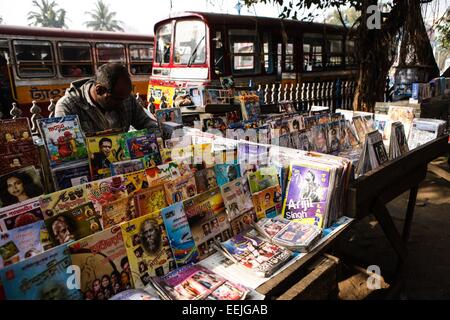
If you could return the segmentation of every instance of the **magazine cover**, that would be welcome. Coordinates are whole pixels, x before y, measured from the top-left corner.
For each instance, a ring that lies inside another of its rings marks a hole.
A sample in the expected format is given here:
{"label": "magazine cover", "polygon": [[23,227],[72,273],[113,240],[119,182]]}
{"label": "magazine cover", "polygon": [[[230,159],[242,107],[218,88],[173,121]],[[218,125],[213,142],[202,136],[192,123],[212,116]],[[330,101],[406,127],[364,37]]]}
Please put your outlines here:
{"label": "magazine cover", "polygon": [[215,239],[222,239],[228,235],[229,238],[230,228],[222,197],[218,187],[210,191],[200,194],[183,202],[184,210],[188,220],[195,243],[199,252],[199,261],[214,252],[213,244]]}
{"label": "magazine cover", "polygon": [[143,170],[146,168],[145,165],[143,157],[138,159],[135,159],[120,161],[119,162],[111,163],[110,168],[111,172],[111,176],[115,176],[118,175],[131,173],[137,171]]}
{"label": "magazine cover", "polygon": [[126,141],[127,145],[131,159],[141,158],[145,156],[149,158],[151,166],[155,166],[162,163],[161,157],[155,134],[149,134],[144,136],[131,138]]}
{"label": "magazine cover", "polygon": [[252,198],[256,214],[258,220],[266,217],[271,218],[281,213],[282,205],[282,201],[281,203],[282,198],[281,187],[277,185],[265,189],[253,194]]}
{"label": "magazine cover", "polygon": [[286,263],[292,256],[292,252],[277,245],[264,240],[257,237],[251,236],[248,234],[239,234],[220,244],[223,249],[225,254],[232,260],[247,269],[255,273],[255,275],[263,277],[268,277],[271,275]]}
{"label": "magazine cover", "polygon": [[131,271],[133,282],[136,288],[142,288],[150,282],[150,277],[158,276],[159,277],[164,275],[177,267],[171,250],[161,214],[157,211],[137,218],[125,223],[121,224],[122,233]]}
{"label": "magazine cover", "polygon": [[150,130],[148,129],[144,129],[140,130],[130,131],[120,134],[120,137],[118,141],[121,149],[123,150],[123,160],[127,160],[131,159],[130,150],[129,150],[127,142],[132,139],[134,138],[146,136],[146,135],[150,134]]}
{"label": "magazine cover", "polygon": [[5,207],[26,201],[43,194],[44,190],[39,171],[35,167],[31,166],[25,168],[19,169],[4,175],[0,176],[0,207]]}
{"label": "magazine cover", "polygon": [[[239,233],[247,231],[251,229],[253,225],[253,223],[257,221],[257,219],[256,214],[254,210],[249,210],[249,211],[241,213],[240,215],[231,220],[230,219],[230,224],[233,236],[234,235],[239,234]],[[223,237],[221,241],[225,241],[229,239],[229,237]]]}
{"label": "magazine cover", "polygon": [[239,178],[221,186],[221,191],[225,207],[229,218],[231,220],[237,217],[241,214],[250,210],[253,209],[252,197],[249,191],[248,181],[244,178]]}
{"label": "magazine cover", "polygon": [[38,120],[40,133],[45,142],[51,167],[55,167],[64,163],[87,159],[87,151],[83,134],[80,127],[79,120],[77,115],[68,115],[63,117],[43,118]]}
{"label": "magazine cover", "polygon": [[316,152],[323,153],[327,153],[328,149],[327,146],[327,142],[326,125],[320,125],[312,127],[312,133],[314,145],[314,149]]}
{"label": "magazine cover", "polygon": [[69,277],[73,277],[73,273],[68,272],[68,267],[72,264],[67,246],[62,245],[25,260],[24,260],[0,270],[0,280],[3,285],[7,300],[77,300],[81,299],[80,291],[73,286],[73,288],[68,288],[67,283],[70,283]]}
{"label": "magazine cover", "polygon": [[207,191],[217,187],[218,186],[215,173],[214,168],[208,168],[195,172],[195,179],[197,190],[199,194]]}
{"label": "magazine cover", "polygon": [[319,239],[321,234],[320,229],[313,225],[305,224],[295,221],[291,221],[288,225],[277,233],[273,238],[274,243],[276,243],[280,245],[295,251],[307,252],[315,242]]}
{"label": "magazine cover", "polygon": [[125,160],[124,155],[124,151],[120,145],[119,140],[120,142],[121,136],[119,135],[110,135],[106,136],[87,137],[86,141],[88,150],[90,167],[92,180],[96,180],[104,178],[111,176],[110,167],[111,163],[117,162]]}
{"label": "magazine cover", "polygon": [[48,231],[51,242],[56,246],[65,243],[83,238],[102,230],[100,221],[91,202],[88,202],[76,208],[60,213],[56,216],[45,219],[45,224]]}
{"label": "magazine cover", "polygon": [[10,145],[6,145],[0,146],[0,175],[1,175],[23,168],[30,166],[41,167],[40,158],[38,147],[32,144],[22,145],[18,147],[12,144]]}
{"label": "magazine cover", "polygon": [[124,182],[128,195],[131,195],[143,189],[145,189],[149,187],[149,183],[148,183],[146,174],[146,170],[139,170],[141,171],[137,171],[130,173],[128,173],[123,175],[125,182]]}
{"label": "magazine cover", "polygon": [[166,181],[174,179],[180,177],[181,175],[178,164],[174,162],[170,162],[158,166],[149,168],[145,170],[147,181],[149,186],[153,186],[158,185]]}
{"label": "magazine cover", "polygon": [[81,271],[80,280],[80,287],[84,300],[107,300],[117,293],[133,288],[131,273],[121,230],[120,226],[116,226],[104,230],[95,234],[69,244],[70,255],[72,264],[79,267]]}
{"label": "magazine cover", "polygon": [[234,164],[215,164],[214,168],[216,179],[218,186],[221,186],[240,177],[240,168],[239,164],[238,164],[232,163]]}
{"label": "magazine cover", "polygon": [[41,241],[46,232],[44,221],[41,220],[36,222],[4,232],[0,232],[0,269],[7,266],[39,254],[44,251],[44,247]]}
{"label": "magazine cover", "polygon": [[129,221],[137,217],[135,210],[134,203],[134,195],[128,195],[130,196],[120,198],[117,200],[106,203],[102,205],[102,212],[101,216],[104,229],[108,228],[126,221]]}
{"label": "magazine cover", "polygon": [[138,192],[134,196],[134,200],[136,212],[138,216],[146,215],[160,210],[168,206],[167,201],[163,184],[158,186],[154,186],[147,189],[142,190]]}
{"label": "magazine cover", "polygon": [[54,192],[54,193],[42,195],[39,199],[41,208],[45,218],[51,217],[57,215],[57,214],[77,207],[89,201],[88,198],[88,194],[86,189],[86,185],[78,185],[80,186],[73,187],[66,189]]}
{"label": "magazine cover", "polygon": [[296,164],[291,164],[287,192],[283,208],[283,216],[289,220],[300,220],[305,223],[313,224],[322,229],[325,217],[328,212],[329,193],[330,183],[330,169],[320,166],[314,166],[311,164],[304,165]]}
{"label": "magazine cover", "polygon": [[0,120],[0,145],[2,145],[21,142],[22,143],[32,144],[33,142],[29,123],[29,119],[25,117],[14,119],[4,119]]}
{"label": "magazine cover", "polygon": [[198,257],[198,252],[183,208],[183,204],[180,202],[172,205],[161,210],[161,215],[163,219],[169,241],[177,267],[180,267],[197,261]]}
{"label": "magazine cover", "polygon": [[272,186],[275,186],[279,184],[277,168],[273,167],[263,167],[256,171],[248,174],[248,179],[250,190],[252,194],[263,190]]}
{"label": "magazine cover", "polygon": [[340,137],[341,137],[341,133],[340,126],[339,122],[335,121],[336,122],[332,122],[328,123],[327,130],[327,132],[328,153],[333,155],[337,155],[341,148]]}
{"label": "magazine cover", "polygon": [[259,103],[259,99],[257,95],[246,95],[242,96],[239,96],[239,100],[241,104],[241,111],[243,120],[250,120],[254,118],[258,118],[261,113],[260,105]]}
{"label": "magazine cover", "polygon": [[266,238],[270,240],[272,240],[274,236],[278,234],[282,229],[288,225],[291,220],[284,219],[284,218],[280,216],[277,216],[273,218],[264,218],[258,221],[255,225],[255,229],[262,235]]}
{"label": "magazine cover", "polygon": [[44,220],[44,216],[40,206],[40,202],[38,198],[35,198],[6,208],[0,209],[0,233],[27,225],[36,222],[40,220]]}
{"label": "magazine cover", "polygon": [[163,296],[170,300],[244,300],[249,292],[249,290],[243,286],[229,281],[224,278],[200,265],[189,265],[174,271],[163,277],[155,279],[155,286],[163,292]]}
{"label": "magazine cover", "polygon": [[126,198],[128,195],[125,183],[125,180],[123,176],[116,176],[104,179],[90,182],[85,185],[87,194],[87,199],[93,203],[96,211],[99,216],[101,216],[101,206],[105,204],[110,202],[115,201],[121,198]]}
{"label": "magazine cover", "polygon": [[61,190],[66,189],[83,184],[89,182],[90,176],[89,162],[85,161],[73,164],[70,164],[51,169],[52,173],[55,190]]}
{"label": "magazine cover", "polygon": [[190,175],[186,175],[170,181],[170,180],[165,183],[164,186],[167,203],[170,205],[174,203],[182,201],[197,195],[197,190],[194,175],[192,174]]}
{"label": "magazine cover", "polygon": [[179,108],[167,108],[165,109],[159,109],[155,111],[156,113],[156,117],[159,125],[161,126],[162,123],[167,122],[174,122],[179,124],[183,124],[182,120],[181,109]]}

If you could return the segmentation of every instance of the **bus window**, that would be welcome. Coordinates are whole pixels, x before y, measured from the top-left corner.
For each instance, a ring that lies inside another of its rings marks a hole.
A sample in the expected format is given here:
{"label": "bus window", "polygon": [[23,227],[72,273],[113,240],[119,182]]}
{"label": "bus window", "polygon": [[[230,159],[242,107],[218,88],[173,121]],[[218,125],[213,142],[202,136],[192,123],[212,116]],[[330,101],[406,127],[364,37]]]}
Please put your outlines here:
{"label": "bus window", "polygon": [[169,23],[162,26],[157,30],[156,37],[156,63],[162,64],[166,64],[170,63],[171,38],[172,36],[172,25],[173,24]]}
{"label": "bus window", "polygon": [[96,45],[97,51],[98,67],[106,63],[113,62],[124,63],[126,62],[124,46],[123,44],[113,43],[101,43]]}
{"label": "bus window", "polygon": [[63,42],[58,42],[58,50],[60,62],[60,72],[62,76],[67,77],[78,77],[93,76],[93,69],[91,51],[91,47],[89,43]]}
{"label": "bus window", "polygon": [[232,61],[232,69],[233,73],[238,73],[253,74],[259,72],[259,68],[260,62],[256,63],[257,52],[256,51],[257,46],[256,43],[256,35],[250,35],[248,31],[242,30],[230,30],[230,38]]}
{"label": "bus window", "polygon": [[223,75],[225,71],[224,62],[224,46],[223,42],[222,33],[221,31],[217,31],[215,33],[215,37],[211,40],[213,41],[214,53],[214,70],[215,74],[219,75]]}
{"label": "bus window", "polygon": [[5,39],[0,39],[0,56],[7,62],[9,62],[9,52],[8,41]]}
{"label": "bus window", "polygon": [[305,34],[303,41],[303,71],[315,71],[321,69],[323,65],[323,41],[322,35],[318,34]]}
{"label": "bus window", "polygon": [[153,45],[137,44],[130,44],[129,47],[130,60],[131,74],[151,74],[151,70],[153,51]]}
{"label": "bus window", "polygon": [[272,74],[273,72],[273,56],[271,38],[270,38],[268,33],[264,33],[263,36],[263,45],[264,63],[264,67],[266,74]]}
{"label": "bus window", "polygon": [[341,66],[343,63],[343,44],[342,37],[338,36],[328,36],[327,43],[327,66],[335,67],[336,66]]}
{"label": "bus window", "polygon": [[52,51],[52,46],[49,41],[21,40],[14,40],[13,43],[17,65],[18,76],[26,78],[29,77],[52,77],[54,74],[54,61]]}
{"label": "bus window", "polygon": [[346,65],[350,65],[351,66],[355,64],[355,42],[352,40],[347,40],[346,43],[346,62],[345,60]]}
{"label": "bus window", "polygon": [[192,64],[204,64],[206,57],[206,48],[205,43],[206,29],[205,24],[201,21],[180,21],[176,23],[175,34],[174,59],[174,63],[179,64],[185,64],[189,66]]}
{"label": "bus window", "polygon": [[285,46],[285,62],[284,67],[285,65],[285,71],[294,71],[294,47],[293,43],[287,43]]}

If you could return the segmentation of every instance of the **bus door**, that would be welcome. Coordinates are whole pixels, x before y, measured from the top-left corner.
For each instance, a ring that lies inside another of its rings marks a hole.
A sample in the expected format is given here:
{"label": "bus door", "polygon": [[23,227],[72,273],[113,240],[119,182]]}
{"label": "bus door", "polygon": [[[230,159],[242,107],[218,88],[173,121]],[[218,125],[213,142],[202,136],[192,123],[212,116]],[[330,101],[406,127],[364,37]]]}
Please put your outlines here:
{"label": "bus door", "polygon": [[12,89],[14,88],[14,84],[12,82],[12,75],[10,67],[10,54],[8,45],[8,41],[5,39],[0,39],[0,110],[3,116],[8,116],[10,111],[13,100],[13,94]]}

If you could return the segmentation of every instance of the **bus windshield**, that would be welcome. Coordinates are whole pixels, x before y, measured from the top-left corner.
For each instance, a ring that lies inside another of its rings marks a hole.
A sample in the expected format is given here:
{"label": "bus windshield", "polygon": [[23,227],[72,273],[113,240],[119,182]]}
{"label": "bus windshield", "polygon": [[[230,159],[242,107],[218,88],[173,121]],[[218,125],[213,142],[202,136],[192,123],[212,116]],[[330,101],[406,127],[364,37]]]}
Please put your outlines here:
{"label": "bus windshield", "polygon": [[166,64],[170,63],[170,51],[171,45],[172,27],[171,23],[169,23],[164,25],[159,28],[156,34],[156,62],[160,64]]}
{"label": "bus windshield", "polygon": [[205,24],[201,21],[181,21],[176,24],[174,54],[174,63],[179,64],[186,64],[189,66],[192,64],[201,64],[205,63],[206,50],[205,43],[206,30]]}

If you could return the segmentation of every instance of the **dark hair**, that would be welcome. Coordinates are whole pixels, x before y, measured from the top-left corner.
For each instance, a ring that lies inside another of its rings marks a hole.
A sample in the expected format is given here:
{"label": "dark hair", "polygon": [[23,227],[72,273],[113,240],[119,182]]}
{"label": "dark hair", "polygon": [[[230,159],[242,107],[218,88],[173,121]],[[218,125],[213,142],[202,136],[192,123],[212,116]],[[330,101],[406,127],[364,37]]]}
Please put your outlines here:
{"label": "dark hair", "polygon": [[25,193],[29,198],[33,198],[43,194],[43,190],[41,186],[35,183],[30,175],[26,172],[13,172],[0,177],[0,197],[2,206],[8,206],[13,204],[18,203],[18,199],[14,196],[9,193],[7,189],[7,180],[11,178],[11,177],[15,177],[22,181]]}
{"label": "dark hair", "polygon": [[108,63],[99,67],[96,73],[95,78],[95,82],[105,87],[109,92],[113,91],[119,79],[124,79],[128,81],[131,89],[132,84],[128,70],[125,65],[118,63]]}
{"label": "dark hair", "polygon": [[100,138],[99,145],[100,149],[101,147],[103,143],[103,142],[107,142],[111,143],[112,146],[112,140],[108,138],[104,137],[101,139]]}
{"label": "dark hair", "polygon": [[128,262],[128,258],[127,257],[123,257],[120,264],[122,269],[124,269],[125,264],[129,263]]}

